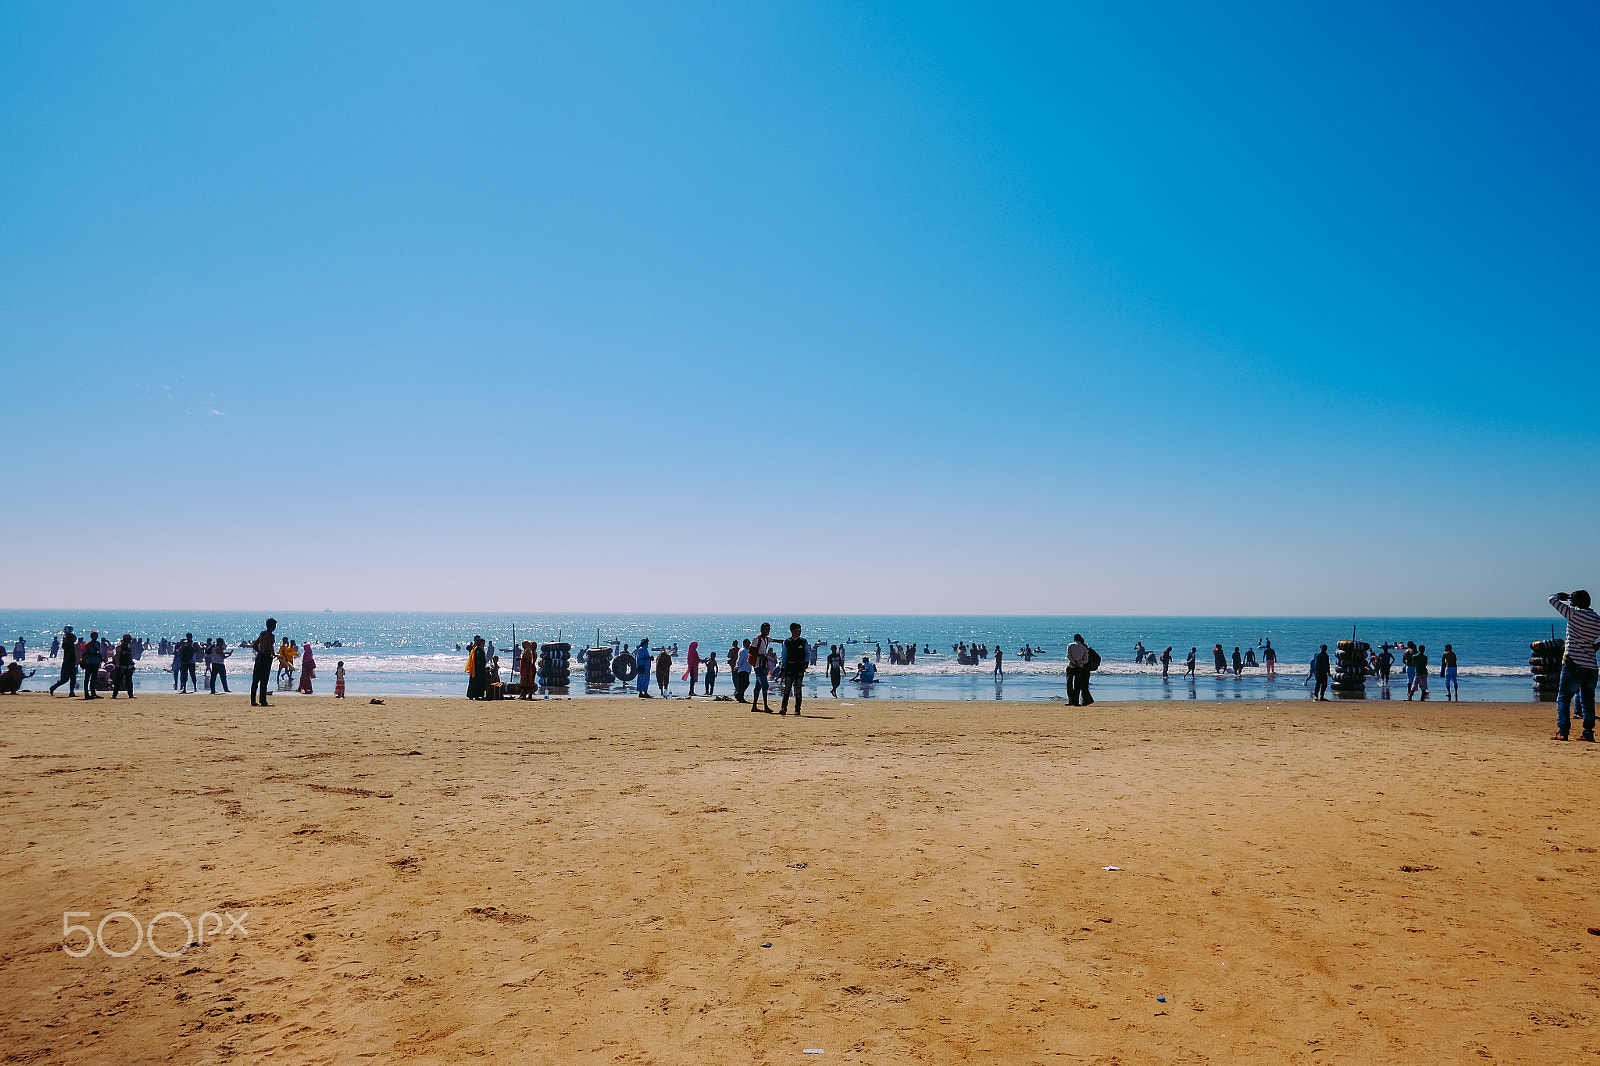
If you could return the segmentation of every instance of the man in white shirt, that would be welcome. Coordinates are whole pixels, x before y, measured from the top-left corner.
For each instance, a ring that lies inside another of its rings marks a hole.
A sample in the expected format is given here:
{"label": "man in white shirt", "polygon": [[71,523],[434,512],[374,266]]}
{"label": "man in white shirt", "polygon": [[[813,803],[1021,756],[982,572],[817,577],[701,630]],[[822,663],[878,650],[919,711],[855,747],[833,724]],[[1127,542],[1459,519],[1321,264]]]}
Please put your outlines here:
{"label": "man in white shirt", "polygon": [[1549,598],[1549,604],[1568,620],[1558,699],[1558,740],[1567,741],[1570,725],[1570,707],[1573,697],[1577,696],[1583,719],[1582,741],[1594,742],[1595,708],[1595,694],[1597,674],[1596,644],[1600,639],[1600,618],[1591,608],[1591,596],[1586,590],[1577,590],[1571,593],[1556,593]]}
{"label": "man in white shirt", "polygon": [[[770,665],[768,655],[771,643],[770,624],[764,622],[750,649],[750,661],[755,683],[750,695],[751,711],[762,710],[766,713],[772,713],[768,702]],[[756,703],[759,698],[764,703],[764,708],[757,708]]]}
{"label": "man in white shirt", "polygon": [[1090,660],[1090,650],[1085,643],[1081,634],[1076,634],[1068,649],[1067,690],[1069,706],[1086,706],[1095,702],[1089,692]]}

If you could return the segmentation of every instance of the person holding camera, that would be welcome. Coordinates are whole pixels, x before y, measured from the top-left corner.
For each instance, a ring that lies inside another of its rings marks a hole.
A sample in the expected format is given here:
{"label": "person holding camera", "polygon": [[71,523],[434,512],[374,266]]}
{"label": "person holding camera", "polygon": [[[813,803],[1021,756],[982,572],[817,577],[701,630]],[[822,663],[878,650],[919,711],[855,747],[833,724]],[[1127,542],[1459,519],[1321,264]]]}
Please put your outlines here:
{"label": "person holding camera", "polygon": [[1570,707],[1573,697],[1577,695],[1583,720],[1582,741],[1594,742],[1595,710],[1595,695],[1597,672],[1596,647],[1600,640],[1600,617],[1592,610],[1590,593],[1584,589],[1569,593],[1557,593],[1549,598],[1550,605],[1567,619],[1567,630],[1557,706],[1558,732],[1554,739],[1562,741],[1568,740],[1570,724]]}

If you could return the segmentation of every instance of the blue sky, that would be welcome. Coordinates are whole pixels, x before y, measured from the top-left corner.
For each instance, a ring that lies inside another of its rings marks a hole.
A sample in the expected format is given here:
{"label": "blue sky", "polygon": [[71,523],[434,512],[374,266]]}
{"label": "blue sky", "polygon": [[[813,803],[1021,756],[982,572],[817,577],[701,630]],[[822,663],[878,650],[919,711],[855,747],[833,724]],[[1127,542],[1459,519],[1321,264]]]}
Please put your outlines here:
{"label": "blue sky", "polygon": [[1600,9],[1580,4],[1057,4],[17,5],[0,7],[0,344],[9,401],[0,446],[21,477],[3,520],[12,606],[1007,613],[1531,614],[1549,591],[1600,582],[1593,565],[1600,220]]}

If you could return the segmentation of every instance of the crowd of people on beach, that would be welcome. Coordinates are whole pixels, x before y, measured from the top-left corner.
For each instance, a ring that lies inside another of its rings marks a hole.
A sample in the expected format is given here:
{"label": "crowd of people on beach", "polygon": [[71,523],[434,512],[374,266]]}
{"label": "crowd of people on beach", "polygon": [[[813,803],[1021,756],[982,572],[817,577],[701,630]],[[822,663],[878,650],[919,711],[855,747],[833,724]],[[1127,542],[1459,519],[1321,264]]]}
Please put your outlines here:
{"label": "crowd of people on beach", "polygon": [[[133,676],[149,653],[169,661],[162,671],[171,673],[173,690],[183,694],[200,691],[229,693],[227,661],[236,651],[222,636],[198,641],[191,632],[178,639],[162,637],[155,641],[125,633],[116,644],[93,629],[87,638],[76,635],[69,624],[51,642],[48,657],[42,652],[36,654],[37,663],[59,660],[59,678],[46,690],[52,695],[65,686],[68,696],[76,697],[81,682],[84,699],[101,698],[100,692],[110,689],[113,700],[121,692],[133,699]],[[303,646],[286,638],[272,649],[270,660],[278,665],[278,689],[294,683],[297,669],[299,677],[298,693],[312,694],[317,667],[311,641]],[[0,694],[20,691],[22,682],[38,672],[25,670],[27,650],[25,638],[18,638],[12,649],[12,662],[0,675]],[[336,669],[336,695],[343,696],[344,665],[341,660]],[[237,648],[254,648],[256,642],[240,641]],[[204,666],[203,682],[198,671]]]}
{"label": "crowd of people on beach", "polygon": [[[1417,697],[1424,701],[1429,698],[1429,658],[1426,645],[1410,640],[1403,642],[1384,642],[1375,649],[1369,647],[1358,665],[1362,677],[1374,677],[1386,691],[1394,664],[1398,661],[1407,675],[1407,700]],[[1210,649],[1214,676],[1240,678],[1247,671],[1261,670],[1267,680],[1276,680],[1278,655],[1269,638],[1261,638],[1255,647],[1234,646],[1230,656],[1220,642]],[[1459,700],[1458,657],[1452,644],[1447,643],[1439,658],[1439,669],[1447,700]],[[1325,644],[1309,661],[1305,683],[1315,683],[1314,698],[1322,698],[1333,669]],[[1168,679],[1174,658],[1172,645],[1158,654],[1140,642],[1135,644],[1133,660],[1136,664],[1159,666],[1163,680]],[[1197,672],[1198,647],[1191,647],[1183,663],[1183,677],[1194,678]]]}
{"label": "crowd of people on beach", "polygon": [[[48,661],[60,660],[58,679],[47,688],[52,696],[63,686],[75,698],[81,678],[84,699],[134,695],[134,674],[149,653],[167,660],[175,692],[229,692],[228,659],[248,648],[253,658],[251,705],[266,705],[275,669],[277,692],[299,681],[294,691],[312,695],[318,667],[314,641],[299,642],[276,633],[276,620],[270,619],[256,639],[232,645],[221,636],[198,640],[190,633],[154,642],[125,633],[117,642],[95,630],[81,638],[69,624],[50,643]],[[884,649],[879,641],[855,663],[848,645],[867,643],[856,639],[829,645],[803,636],[801,624],[792,622],[788,639],[775,639],[767,622],[755,637],[732,641],[721,661],[717,651],[701,654],[698,641],[690,641],[679,680],[688,682],[688,695],[732,700],[769,713],[771,689],[780,689],[780,714],[801,713],[803,678],[821,661],[834,698],[845,681],[869,687],[877,683]],[[1431,698],[1430,679],[1437,675],[1447,700],[1460,700],[1458,655],[1452,643],[1445,643],[1436,664],[1425,642],[1387,640],[1374,647],[1351,639],[1340,644],[1339,676],[1376,679],[1386,697],[1396,666],[1405,672],[1407,700]],[[1600,642],[1600,624],[1585,590],[1552,595],[1549,602],[1568,622],[1558,699],[1558,739],[1568,738],[1573,699],[1583,719],[1583,740],[1593,740],[1596,644]],[[533,640],[512,641],[510,682],[504,681],[494,642],[477,635],[467,649],[468,698],[497,699],[514,690],[518,698],[531,699],[538,688],[539,645]],[[614,662],[627,664],[639,698],[671,698],[679,651],[677,642],[655,649],[645,637],[635,646],[613,641]],[[1251,647],[1234,646],[1230,655],[1220,641],[1209,649],[1215,676],[1237,678],[1259,669],[1269,681],[1277,678],[1278,653],[1268,636]],[[1091,705],[1090,676],[1101,667],[1100,655],[1076,633],[1066,652],[1067,702],[1072,705]],[[1005,651],[998,645],[960,641],[950,647],[958,665],[992,664],[997,686],[1004,673]],[[0,671],[0,694],[16,693],[38,670],[29,670],[27,639],[19,636],[10,650],[12,662]],[[1333,663],[1326,643],[1311,658],[1304,681],[1315,700],[1327,699]],[[1139,640],[1131,652],[1135,665],[1159,667],[1162,681],[1169,680],[1175,659],[1172,645],[1158,653]],[[916,641],[890,640],[889,664],[914,667],[919,653]],[[1182,677],[1195,678],[1200,650],[1191,646],[1183,662]],[[1044,653],[1041,647],[1025,642],[1016,656],[1028,662]],[[345,696],[345,663],[336,664],[334,696]],[[731,673],[732,695],[716,695],[721,672]],[[921,644],[921,655],[934,655],[927,643]],[[46,654],[37,652],[36,663],[47,662]]]}

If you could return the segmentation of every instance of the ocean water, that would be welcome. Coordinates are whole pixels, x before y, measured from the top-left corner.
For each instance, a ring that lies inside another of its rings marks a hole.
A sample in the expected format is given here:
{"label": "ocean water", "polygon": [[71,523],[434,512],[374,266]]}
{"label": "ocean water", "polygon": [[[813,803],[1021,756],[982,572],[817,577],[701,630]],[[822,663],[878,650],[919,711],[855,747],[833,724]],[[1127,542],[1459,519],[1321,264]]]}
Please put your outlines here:
{"label": "ocean water", "polygon": [[[765,620],[781,638],[793,620],[802,623],[806,637],[843,645],[849,662],[882,653],[876,685],[842,684],[840,697],[852,701],[876,699],[1050,700],[1063,698],[1066,647],[1080,631],[1104,660],[1091,685],[1097,700],[1219,700],[1309,698],[1308,663],[1319,647],[1355,635],[1371,644],[1417,642],[1428,646],[1434,700],[1444,697],[1436,665],[1446,642],[1452,644],[1460,659],[1460,693],[1463,700],[1524,701],[1536,699],[1527,662],[1530,642],[1565,634],[1560,616],[1512,619],[979,616],[674,615],[361,612],[274,612],[280,635],[317,644],[317,692],[331,692],[335,662],[345,661],[349,696],[398,695],[464,696],[464,646],[479,633],[506,651],[501,663],[509,680],[511,640],[570,641],[575,649],[595,643],[678,645],[672,692],[686,694],[682,662],[691,640],[723,659],[732,641],[754,636]],[[257,636],[266,612],[84,610],[74,611],[0,609],[0,632],[8,659],[18,637],[26,638],[28,667],[40,671],[25,687],[36,691],[56,679],[59,661],[36,661],[65,623],[77,632],[175,639],[190,631],[199,639],[222,637],[234,645]],[[1242,677],[1215,675],[1211,665],[1211,646],[1250,649],[1267,638],[1278,651],[1278,680],[1268,682],[1262,669],[1246,669]],[[962,641],[1006,649],[1004,678],[995,678],[991,661],[975,666],[958,665],[952,647]],[[136,672],[136,688],[169,690],[173,684],[169,660],[158,660],[152,650]],[[1136,641],[1156,652],[1173,647],[1172,678],[1163,683],[1159,667],[1133,663]],[[229,679],[234,691],[248,691],[250,664],[247,650],[229,659]],[[918,644],[916,664],[896,667],[887,662],[889,641]],[[585,687],[579,667],[573,671],[572,693],[632,694],[633,686]],[[1398,684],[1385,691],[1369,678],[1367,699],[1405,697],[1404,671],[1396,664]],[[825,671],[812,668],[804,689],[808,699],[828,696]],[[1190,647],[1198,648],[1196,678],[1184,679],[1182,663]],[[1016,656],[1024,643],[1044,649],[1031,663]],[[724,666],[716,691],[731,694],[731,679]]]}

